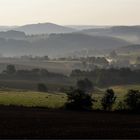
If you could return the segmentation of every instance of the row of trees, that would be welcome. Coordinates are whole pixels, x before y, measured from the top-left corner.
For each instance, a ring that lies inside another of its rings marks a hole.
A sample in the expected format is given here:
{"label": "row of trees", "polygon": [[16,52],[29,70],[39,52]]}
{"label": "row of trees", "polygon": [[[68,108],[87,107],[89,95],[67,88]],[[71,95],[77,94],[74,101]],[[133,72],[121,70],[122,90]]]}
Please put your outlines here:
{"label": "row of trees", "polygon": [[51,72],[49,72],[49,71],[45,69],[41,69],[37,68],[28,70],[29,69],[24,69],[22,70],[18,69],[18,71],[15,67],[15,65],[7,65],[6,69],[1,73],[0,74],[0,78],[2,79],[6,79],[10,76],[11,79],[15,79],[17,78],[22,80],[23,79],[34,80],[39,79],[43,78],[41,79],[50,78],[54,78],[59,80],[60,79],[67,79],[67,77],[62,74]]}
{"label": "row of trees", "polygon": [[130,70],[129,68],[125,68],[117,69],[112,68],[110,69],[96,69],[92,71],[86,71],[76,70],[72,71],[71,75],[70,77],[74,79],[78,79],[87,78],[94,82],[94,85],[103,87],[104,85],[104,87],[114,85],[132,84],[136,84],[140,83],[140,70]]}
{"label": "row of trees", "polygon": [[[16,70],[16,69],[14,65],[8,65],[5,71],[2,71],[4,72],[0,74],[0,79],[9,79],[28,80],[37,80],[39,81],[41,79],[45,80],[42,82],[46,82],[46,80],[50,79],[54,81],[56,84],[55,80],[56,81],[64,85],[66,84],[73,85],[72,83],[73,83],[79,79],[82,79],[87,78],[91,81],[94,82],[92,83],[98,87],[106,87],[114,85],[134,84],[139,84],[140,82],[140,70],[130,70],[129,68],[113,69],[96,69],[93,71],[89,71],[73,70],[70,76],[69,77],[62,74],[55,73],[51,72],[49,72],[45,69],[41,69],[23,70]],[[80,80],[79,85],[81,89],[83,85],[82,84]]]}
{"label": "row of trees", "polygon": [[[97,101],[93,99],[91,94],[88,94],[83,91],[84,90],[78,89],[69,89],[71,90],[67,93],[68,97],[68,101],[65,106],[66,106],[67,109],[82,110],[92,110],[92,108],[94,104],[94,102],[95,102]],[[110,110],[108,111],[112,110],[112,107],[115,102],[116,98],[116,97],[113,90],[112,89],[108,89],[103,97],[101,101],[101,104],[103,108],[103,110]]]}
{"label": "row of trees", "polygon": [[[92,97],[91,91],[95,89],[94,88],[92,82],[87,79],[85,79],[77,82],[77,88],[69,88],[71,89],[67,92],[68,98],[68,100],[65,106],[66,106],[67,109],[82,110],[92,110],[92,108],[94,104],[94,102],[97,102]],[[140,110],[140,91],[136,90],[129,90],[127,94],[124,98],[124,100],[119,102],[119,110],[130,110],[139,112]],[[105,92],[105,93],[101,100],[102,109],[107,111],[111,111],[112,109],[112,107],[116,101],[117,97],[113,89],[107,89]]]}

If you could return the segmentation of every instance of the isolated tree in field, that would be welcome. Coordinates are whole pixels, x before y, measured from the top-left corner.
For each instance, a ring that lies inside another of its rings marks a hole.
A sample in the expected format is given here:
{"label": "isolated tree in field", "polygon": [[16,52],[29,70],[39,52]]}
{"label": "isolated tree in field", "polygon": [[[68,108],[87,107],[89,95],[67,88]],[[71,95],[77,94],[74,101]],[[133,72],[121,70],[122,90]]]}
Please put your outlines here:
{"label": "isolated tree in field", "polygon": [[38,91],[43,92],[47,92],[48,90],[45,84],[41,83],[39,83],[38,86]]}
{"label": "isolated tree in field", "polygon": [[93,84],[90,80],[86,79],[82,80],[77,81],[77,88],[81,90],[86,93],[89,93],[94,89]]}
{"label": "isolated tree in field", "polygon": [[102,106],[104,110],[111,110],[112,109],[112,105],[115,103],[116,97],[114,91],[112,89],[108,89],[107,91],[106,89],[106,92],[104,96],[101,101]]}
{"label": "isolated tree in field", "polygon": [[129,90],[126,96],[125,102],[126,104],[129,108],[129,109],[134,110],[140,110],[140,91],[138,90]]}
{"label": "isolated tree in field", "polygon": [[93,100],[91,96],[92,95],[87,94],[82,90],[78,89],[74,89],[70,88],[72,89],[67,93],[68,99],[67,104],[66,102],[66,107],[67,109],[82,110],[87,110],[91,109],[93,104]]}
{"label": "isolated tree in field", "polygon": [[6,69],[6,73],[8,74],[12,74],[16,73],[16,69],[14,65],[8,65]]}

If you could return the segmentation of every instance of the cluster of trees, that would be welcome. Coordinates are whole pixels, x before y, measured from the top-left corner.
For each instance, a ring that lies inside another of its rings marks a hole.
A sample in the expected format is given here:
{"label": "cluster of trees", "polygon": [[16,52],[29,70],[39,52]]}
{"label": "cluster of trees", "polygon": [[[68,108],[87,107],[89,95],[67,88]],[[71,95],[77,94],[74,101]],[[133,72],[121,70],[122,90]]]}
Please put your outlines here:
{"label": "cluster of trees", "polygon": [[85,80],[79,80],[76,85],[76,88],[71,87],[69,90],[68,92],[67,90],[68,101],[65,105],[67,109],[82,110],[87,110],[92,109],[93,101],[91,92],[94,88],[92,82],[87,79],[83,79]]}
{"label": "cluster of trees", "polygon": [[[16,69],[14,65],[8,65],[5,70],[1,73],[0,74],[1,83],[0,86],[3,87],[12,88],[19,89],[17,88],[24,89],[37,90],[45,92],[49,90],[50,91],[59,91],[62,87],[66,87],[65,86],[70,83],[68,83],[68,77],[62,74],[50,72],[45,69],[32,69],[28,70],[26,69],[22,70]],[[50,85],[52,86],[47,86]],[[18,81],[18,85],[17,83]]]}
{"label": "cluster of trees", "polygon": [[32,79],[30,80],[38,79],[43,78],[41,79],[50,78],[57,78],[58,80],[61,79],[66,79],[66,76],[65,76],[61,74],[50,72],[45,69],[40,69],[36,68],[38,69],[24,70],[17,70],[14,65],[9,65],[5,68],[7,69],[3,71],[0,75],[0,77],[1,79],[6,78],[7,78],[9,75],[12,80],[14,78],[15,79],[19,78],[17,79]]}
{"label": "cluster of trees", "polygon": [[130,110],[137,111],[139,111],[140,113],[140,91],[138,90],[129,90],[127,96],[126,94],[126,99],[124,101]]}
{"label": "cluster of trees", "polygon": [[[87,79],[85,79],[77,82],[77,86],[76,88],[72,88],[71,86],[70,90],[67,93],[68,99],[67,104],[66,102],[65,106],[67,109],[82,110],[92,110],[92,108],[94,104],[94,102],[96,102],[97,101],[93,99],[92,94],[91,94],[94,90],[92,82]],[[124,96],[124,100],[119,102],[118,105],[118,110],[129,110],[133,111],[140,112],[140,91],[138,90],[129,90],[125,97]],[[104,94],[100,102],[101,102],[102,109],[106,111],[111,111],[114,104],[115,104],[117,97],[113,89],[107,89]],[[82,87],[81,84],[78,83],[82,83]]]}
{"label": "cluster of trees", "polygon": [[[5,71],[4,71],[0,74],[0,78],[3,79],[9,79],[7,78],[22,80],[37,80],[42,79],[46,80],[47,79],[56,80],[56,82],[60,83],[65,85],[66,83],[72,86],[74,82],[79,80],[80,79],[88,79],[93,82],[94,85],[98,87],[106,87],[114,85],[136,84],[140,84],[140,70],[132,70],[128,68],[114,69],[115,68],[107,69],[96,69],[92,71],[88,71],[74,70],[72,71],[70,76],[65,76],[62,74],[55,73],[51,72],[49,72],[45,69],[41,69],[23,70],[16,70],[15,66],[13,65],[8,65]],[[79,85],[82,89],[82,87],[84,83],[80,82]]]}
{"label": "cluster of trees", "polygon": [[[91,94],[88,94],[83,91],[84,90],[78,89],[72,89],[68,92],[67,96],[68,94],[68,102],[66,103],[66,107],[67,109],[82,110],[90,110],[94,109],[92,108],[94,104],[94,102],[95,102],[97,101],[93,99]],[[112,107],[116,100],[116,97],[113,90],[112,89],[108,89],[103,97],[101,101],[101,103],[103,110],[110,111],[112,110]]]}
{"label": "cluster of trees", "polygon": [[93,81],[94,85],[99,86],[105,86],[103,87],[114,85],[132,84],[139,84],[140,82],[140,70],[132,70],[128,68],[124,68],[118,69],[110,68],[112,69],[96,69],[92,71],[85,71],[77,70],[73,70],[70,77],[76,79],[88,78],[89,79],[92,81]]}

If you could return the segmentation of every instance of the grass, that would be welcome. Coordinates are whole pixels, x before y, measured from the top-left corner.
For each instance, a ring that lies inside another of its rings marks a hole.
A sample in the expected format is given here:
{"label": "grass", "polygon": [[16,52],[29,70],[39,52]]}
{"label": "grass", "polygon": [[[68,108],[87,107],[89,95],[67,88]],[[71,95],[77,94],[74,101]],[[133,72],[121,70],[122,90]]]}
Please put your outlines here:
{"label": "grass", "polygon": [[[124,100],[125,96],[129,90],[133,89],[138,90],[140,90],[140,85],[120,85],[116,86],[108,87],[114,90],[116,97],[117,95],[116,104],[115,102],[113,109],[114,107],[114,109],[118,107],[119,102],[122,102]],[[96,109],[100,109],[101,107],[101,100],[104,94],[106,89],[99,89],[97,93],[96,91],[93,95],[93,98],[98,101],[94,103],[94,108]]]}
{"label": "grass", "polygon": [[124,85],[120,86],[114,86],[109,88],[115,89],[114,90],[118,95],[122,94],[120,95],[124,94],[123,95],[127,93],[127,91],[131,89],[140,90],[140,85]]}
{"label": "grass", "polygon": [[[43,107],[54,108],[58,108],[62,107],[65,103],[67,99],[67,98],[66,94],[62,93],[57,93],[59,94],[53,93],[45,93],[29,91],[25,91],[8,89],[1,89],[0,92],[0,104],[3,105],[13,105],[29,107]],[[140,85],[127,85],[123,86],[114,86],[109,88],[112,88],[114,90],[117,97],[116,104],[115,102],[114,108],[116,108],[117,107],[119,102],[123,100],[125,95],[126,95],[127,91],[131,89],[135,89],[140,90]],[[100,102],[103,96],[106,89],[97,89],[97,87],[94,93],[93,94],[93,98],[98,101],[96,102],[95,102],[93,107],[96,109],[101,109],[101,102]]]}
{"label": "grass", "polygon": [[54,108],[58,108],[63,106],[65,102],[67,97],[66,96],[65,94],[57,94],[43,93],[37,92],[25,91],[27,92],[23,91],[0,91],[0,104],[3,105],[15,105],[19,106],[34,107],[45,107]]}

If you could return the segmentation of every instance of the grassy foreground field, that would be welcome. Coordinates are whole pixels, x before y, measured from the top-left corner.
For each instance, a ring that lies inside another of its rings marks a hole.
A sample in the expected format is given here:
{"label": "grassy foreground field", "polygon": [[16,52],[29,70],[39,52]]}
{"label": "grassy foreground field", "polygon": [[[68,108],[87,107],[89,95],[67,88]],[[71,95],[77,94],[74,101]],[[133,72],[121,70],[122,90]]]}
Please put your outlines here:
{"label": "grassy foreground field", "polygon": [[[10,90],[12,89],[6,90],[1,89],[0,92],[0,105],[13,105],[29,107],[43,107],[54,108],[58,108],[62,107],[65,103],[67,99],[67,98],[66,94],[62,93],[45,93],[29,91],[15,90]],[[116,105],[115,103],[114,107],[117,107],[118,102],[123,100],[124,96],[126,95],[127,91],[131,89],[135,89],[140,90],[140,85],[128,85],[124,86],[119,86],[109,87],[113,89],[114,89],[115,92],[117,96]],[[97,109],[101,109],[101,105],[100,101],[102,98],[106,89],[97,89],[93,94],[93,98],[97,100],[98,101],[94,103],[94,108]]]}
{"label": "grassy foreground field", "polygon": [[4,90],[0,91],[0,105],[13,105],[29,107],[45,107],[54,108],[58,108],[63,106],[65,102],[67,97],[66,96],[66,95],[61,93],[57,94],[49,93],[44,93],[28,91],[19,91],[15,90],[3,91]]}

